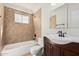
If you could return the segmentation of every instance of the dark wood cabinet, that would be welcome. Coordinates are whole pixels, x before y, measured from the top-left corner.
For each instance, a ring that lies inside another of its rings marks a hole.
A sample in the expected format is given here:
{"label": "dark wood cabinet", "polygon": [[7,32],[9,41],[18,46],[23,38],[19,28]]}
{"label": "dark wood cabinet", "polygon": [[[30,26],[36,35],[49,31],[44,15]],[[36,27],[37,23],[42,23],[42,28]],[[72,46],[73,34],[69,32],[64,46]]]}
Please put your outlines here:
{"label": "dark wood cabinet", "polygon": [[51,56],[60,55],[60,48],[59,48],[55,46],[50,43],[50,39],[49,41],[45,36],[44,47],[44,55],[47,56]]}
{"label": "dark wood cabinet", "polygon": [[44,55],[47,56],[51,56],[60,55],[60,48],[53,46],[51,45],[53,44],[47,43],[46,42],[44,49]]}
{"label": "dark wood cabinet", "polygon": [[51,52],[51,48],[49,43],[46,43],[45,45],[44,52],[45,50],[45,55],[48,56],[50,56]]}
{"label": "dark wood cabinet", "polygon": [[47,37],[44,37],[44,55],[47,56],[79,56],[79,43],[71,43],[62,45],[56,44],[55,43],[50,41]]}
{"label": "dark wood cabinet", "polygon": [[50,49],[51,51],[50,55],[53,56],[59,56],[60,54],[60,48],[59,48],[55,46],[51,45],[51,49]]}
{"label": "dark wood cabinet", "polygon": [[78,56],[79,54],[73,51],[62,49],[61,51],[61,55],[64,56]]}

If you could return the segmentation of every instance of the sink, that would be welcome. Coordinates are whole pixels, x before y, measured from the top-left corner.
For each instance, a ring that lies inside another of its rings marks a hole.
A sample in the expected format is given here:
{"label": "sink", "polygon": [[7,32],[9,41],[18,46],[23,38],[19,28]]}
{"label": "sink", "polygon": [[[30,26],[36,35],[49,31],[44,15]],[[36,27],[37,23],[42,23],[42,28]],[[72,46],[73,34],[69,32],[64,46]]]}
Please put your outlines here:
{"label": "sink", "polygon": [[49,35],[51,34],[47,35],[46,37],[50,39],[50,41],[51,41],[57,44],[66,44],[71,43],[71,38],[69,37],[60,37],[56,34],[52,35],[54,34]]}
{"label": "sink", "polygon": [[[67,44],[72,42],[69,40],[65,40],[64,37],[61,41],[61,39],[53,39],[52,41],[57,44]],[[68,37],[67,39],[69,39]]]}

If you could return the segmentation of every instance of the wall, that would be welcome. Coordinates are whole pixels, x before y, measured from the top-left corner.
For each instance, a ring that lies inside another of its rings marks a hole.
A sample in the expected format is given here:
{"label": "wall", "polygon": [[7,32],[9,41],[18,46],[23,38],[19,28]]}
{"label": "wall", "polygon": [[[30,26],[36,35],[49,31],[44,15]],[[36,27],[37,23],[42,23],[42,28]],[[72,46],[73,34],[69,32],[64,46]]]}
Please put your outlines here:
{"label": "wall", "polygon": [[[55,32],[51,29],[50,29],[49,25],[50,21],[50,17],[52,12],[51,11],[56,9],[57,8],[63,6],[61,5],[65,5],[61,3],[62,4],[58,3],[57,5],[53,6],[52,7],[50,3],[46,3],[48,4],[44,4],[42,7],[42,36],[44,36],[45,34]],[[42,37],[42,38],[43,38],[44,37]]]}
{"label": "wall", "polygon": [[79,3],[76,3],[72,4],[74,3],[69,3],[68,6],[68,26],[67,33],[72,36],[79,36]]}
{"label": "wall", "polygon": [[40,9],[33,15],[34,25],[35,33],[38,38],[41,37],[41,9]]}
{"label": "wall", "polygon": [[[44,36],[46,34],[50,32],[50,26],[49,26],[49,23],[50,23],[50,11],[51,11],[51,6],[50,3],[45,4],[42,6],[42,21],[41,22],[42,22],[42,25],[41,26],[42,26],[42,36]],[[42,38],[43,38],[43,37]]]}
{"label": "wall", "polygon": [[[72,4],[72,3],[71,4],[64,4],[64,5],[53,10],[52,10],[53,12],[51,13],[51,15],[54,15],[55,11],[57,14],[59,14],[56,20],[58,19],[58,23],[61,23],[62,22],[68,25],[66,26],[66,28],[63,30],[66,31],[68,35],[71,35],[71,36],[79,36],[79,25],[78,25],[79,23],[78,23],[79,22],[78,19],[79,19],[79,17],[78,16],[75,16],[75,15],[78,15],[78,12],[79,12],[79,6],[78,6],[79,4]],[[64,21],[60,20],[60,19],[63,19]],[[72,14],[75,14],[73,17]],[[60,10],[57,12],[57,10]],[[77,14],[75,14],[77,12]],[[74,11],[76,11],[74,12]],[[64,12],[63,11],[64,11]],[[63,13],[62,13],[63,12]],[[72,17],[72,18],[71,18]],[[74,20],[74,21],[73,21]]]}
{"label": "wall", "polygon": [[[5,17],[4,24],[4,36],[5,44],[9,44],[14,43],[25,41],[32,40],[33,38],[34,31],[33,22],[32,17],[33,19],[32,15],[24,12],[20,11],[7,7],[4,8],[5,12],[5,16],[4,19]],[[29,21],[30,19],[30,23],[29,24],[15,23],[14,20],[14,14],[17,13],[25,15],[30,17]]]}
{"label": "wall", "polygon": [[4,8],[3,4],[0,4],[0,52],[3,47],[3,27],[4,15]]}

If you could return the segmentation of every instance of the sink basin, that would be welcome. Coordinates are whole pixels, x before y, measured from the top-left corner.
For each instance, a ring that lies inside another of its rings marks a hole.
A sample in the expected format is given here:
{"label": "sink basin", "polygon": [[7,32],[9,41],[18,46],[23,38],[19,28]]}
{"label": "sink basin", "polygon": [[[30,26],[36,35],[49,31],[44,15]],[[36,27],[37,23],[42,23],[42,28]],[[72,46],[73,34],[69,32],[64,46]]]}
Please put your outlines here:
{"label": "sink basin", "polygon": [[[63,38],[62,40],[58,39],[53,39],[52,41],[57,44],[67,44],[71,42],[72,41],[66,40]],[[67,39],[69,39],[68,37]]]}
{"label": "sink basin", "polygon": [[46,36],[48,38],[53,42],[57,44],[66,44],[71,43],[71,38],[67,37],[60,37],[57,35],[51,35],[53,34]]}

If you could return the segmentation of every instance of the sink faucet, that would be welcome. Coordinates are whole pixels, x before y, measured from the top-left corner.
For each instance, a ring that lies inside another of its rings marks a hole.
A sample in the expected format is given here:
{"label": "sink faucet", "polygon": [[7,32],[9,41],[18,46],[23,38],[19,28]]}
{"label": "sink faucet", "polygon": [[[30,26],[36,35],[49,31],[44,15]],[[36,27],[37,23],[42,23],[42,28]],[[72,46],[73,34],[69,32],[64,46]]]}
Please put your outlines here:
{"label": "sink faucet", "polygon": [[59,37],[65,37],[66,32],[63,33],[62,30],[57,32]]}

